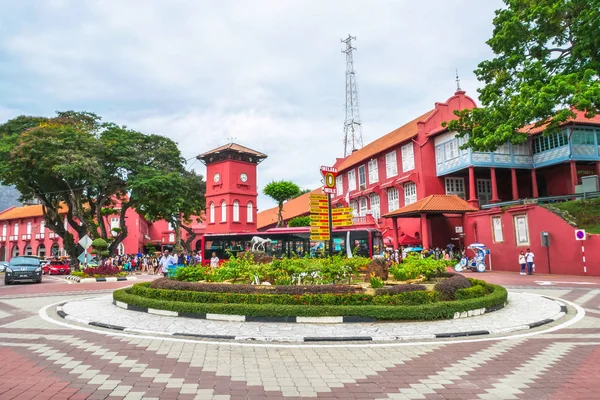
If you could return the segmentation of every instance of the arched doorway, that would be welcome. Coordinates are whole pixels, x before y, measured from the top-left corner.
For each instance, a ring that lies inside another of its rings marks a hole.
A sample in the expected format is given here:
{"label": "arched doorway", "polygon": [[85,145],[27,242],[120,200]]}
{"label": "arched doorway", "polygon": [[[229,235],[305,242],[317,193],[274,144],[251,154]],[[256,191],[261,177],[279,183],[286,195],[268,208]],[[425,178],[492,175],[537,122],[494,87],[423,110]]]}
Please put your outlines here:
{"label": "arched doorway", "polygon": [[46,249],[44,244],[40,244],[38,248],[37,255],[41,258],[45,258],[46,256]]}
{"label": "arched doorway", "polygon": [[56,243],[51,246],[51,256],[54,257],[58,257],[60,253],[60,249],[58,244]]}
{"label": "arched doorway", "polygon": [[6,254],[7,250],[5,246],[1,246],[0,249],[0,261],[6,261]]}
{"label": "arched doorway", "polygon": [[12,256],[13,258],[19,256],[19,249],[17,245],[15,245],[12,250],[11,258]]}
{"label": "arched doorway", "polygon": [[25,246],[24,255],[29,256],[33,255],[33,250],[31,245],[29,244],[28,244]]}

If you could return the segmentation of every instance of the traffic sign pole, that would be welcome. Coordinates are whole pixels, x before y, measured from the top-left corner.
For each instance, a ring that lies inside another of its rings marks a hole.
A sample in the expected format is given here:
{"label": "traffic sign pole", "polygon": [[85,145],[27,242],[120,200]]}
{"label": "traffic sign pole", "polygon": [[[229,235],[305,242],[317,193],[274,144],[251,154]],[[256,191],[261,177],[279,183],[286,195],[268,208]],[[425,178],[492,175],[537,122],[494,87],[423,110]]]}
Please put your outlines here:
{"label": "traffic sign pole", "polygon": [[329,236],[329,257],[333,257],[333,248],[332,227],[332,216],[331,193],[328,193],[328,212],[329,220],[328,224]]}

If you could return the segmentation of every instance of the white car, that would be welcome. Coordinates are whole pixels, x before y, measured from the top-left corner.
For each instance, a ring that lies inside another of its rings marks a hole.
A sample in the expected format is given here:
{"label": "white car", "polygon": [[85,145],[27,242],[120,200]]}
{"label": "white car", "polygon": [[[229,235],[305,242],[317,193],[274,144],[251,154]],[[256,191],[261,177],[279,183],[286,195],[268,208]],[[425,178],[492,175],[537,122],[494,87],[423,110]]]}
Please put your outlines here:
{"label": "white car", "polygon": [[5,272],[6,268],[8,267],[8,263],[4,262],[0,262],[0,272]]}

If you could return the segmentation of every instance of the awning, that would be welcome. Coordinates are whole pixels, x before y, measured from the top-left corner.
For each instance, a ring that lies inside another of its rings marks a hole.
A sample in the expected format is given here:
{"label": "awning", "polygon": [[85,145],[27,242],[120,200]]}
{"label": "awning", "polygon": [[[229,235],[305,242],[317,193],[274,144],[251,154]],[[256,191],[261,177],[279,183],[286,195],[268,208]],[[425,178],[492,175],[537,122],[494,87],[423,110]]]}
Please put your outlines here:
{"label": "awning", "polygon": [[463,214],[467,212],[478,211],[478,209],[469,205],[466,201],[455,195],[431,195],[407,206],[383,215],[382,217],[419,217],[423,214],[431,215],[448,214]]}
{"label": "awning", "polygon": [[380,185],[380,188],[383,189],[387,189],[393,187],[395,185],[395,181],[390,181],[385,183],[384,183]]}
{"label": "awning", "polygon": [[418,174],[414,172],[403,176],[399,178],[395,181],[395,184],[402,184],[411,181],[416,183],[418,179]]}
{"label": "awning", "polygon": [[416,238],[409,235],[403,234],[398,240],[398,245],[402,246],[415,245],[421,244],[421,240]]}

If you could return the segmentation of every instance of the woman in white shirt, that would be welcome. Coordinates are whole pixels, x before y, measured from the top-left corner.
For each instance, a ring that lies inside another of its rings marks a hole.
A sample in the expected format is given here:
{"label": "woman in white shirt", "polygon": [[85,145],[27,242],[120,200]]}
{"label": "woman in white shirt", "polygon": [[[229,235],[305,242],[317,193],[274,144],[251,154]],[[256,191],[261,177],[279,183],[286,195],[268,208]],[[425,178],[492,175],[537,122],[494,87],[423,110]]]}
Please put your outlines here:
{"label": "woman in white shirt", "polygon": [[518,258],[520,266],[520,275],[526,275],[526,259],[525,255],[523,251],[521,251]]}
{"label": "woman in white shirt", "polygon": [[215,252],[212,253],[212,257],[210,260],[210,264],[211,268],[217,268],[219,264],[219,259],[216,254]]}

